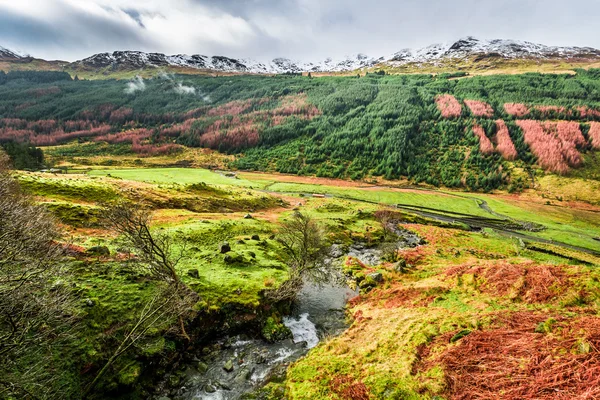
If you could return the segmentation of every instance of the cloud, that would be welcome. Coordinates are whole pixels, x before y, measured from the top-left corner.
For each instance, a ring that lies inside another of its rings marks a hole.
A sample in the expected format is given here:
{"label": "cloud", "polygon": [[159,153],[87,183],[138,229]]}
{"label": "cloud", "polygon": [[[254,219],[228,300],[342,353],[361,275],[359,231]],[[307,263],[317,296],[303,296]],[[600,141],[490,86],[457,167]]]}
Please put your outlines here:
{"label": "cloud", "polygon": [[469,35],[485,38],[507,38],[527,40],[553,45],[583,45],[600,47],[600,37],[596,33],[596,22],[600,16],[600,4],[595,0],[572,0],[567,7],[563,1],[553,0],[397,0],[380,0],[375,3],[356,0],[170,0],[0,0],[0,45],[25,51],[39,57],[72,60],[85,57],[98,52],[120,50],[156,51],[170,54],[183,53],[255,58],[261,60],[280,56],[313,60],[330,56],[337,57],[360,52],[375,56],[386,55],[407,47],[420,47],[439,42],[446,42]]}
{"label": "cloud", "polygon": [[124,91],[127,94],[133,94],[139,91],[143,92],[144,90],[145,92],[146,86],[144,80],[140,76],[136,76],[134,79],[127,83],[127,85]]}

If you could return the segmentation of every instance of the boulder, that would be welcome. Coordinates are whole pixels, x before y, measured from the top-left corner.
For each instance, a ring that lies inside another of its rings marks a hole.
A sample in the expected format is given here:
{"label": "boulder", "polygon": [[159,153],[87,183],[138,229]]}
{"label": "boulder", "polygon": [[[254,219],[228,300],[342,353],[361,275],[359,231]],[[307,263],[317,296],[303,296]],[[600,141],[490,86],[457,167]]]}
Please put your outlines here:
{"label": "boulder", "polygon": [[360,280],[359,287],[362,289],[370,289],[376,286],[377,286],[377,282],[369,275],[367,275],[361,282]]}
{"label": "boulder", "polygon": [[251,239],[257,241],[261,240],[260,239],[260,236],[258,235],[252,235]]}
{"label": "boulder", "polygon": [[244,219],[251,219],[254,217],[250,214],[246,214],[244,217]]}
{"label": "boulder", "polygon": [[212,383],[211,383],[204,385],[204,391],[207,393],[215,393],[217,389]]}
{"label": "boulder", "polygon": [[372,279],[374,281],[378,283],[384,282],[383,281],[383,276],[381,273],[378,272],[374,273],[368,274],[368,277]]}
{"label": "boulder", "polygon": [[242,263],[244,262],[244,258],[240,254],[234,253],[230,253],[232,254],[226,254],[224,258],[224,262],[227,264],[231,264]]}
{"label": "boulder", "polygon": [[91,255],[102,256],[109,256],[110,254],[110,250],[105,246],[95,246],[86,250],[86,253]]}
{"label": "boulder", "polygon": [[199,271],[196,269],[191,269],[187,271],[187,275],[193,278],[198,279],[199,279]]}
{"label": "boulder", "polygon": [[394,271],[402,273],[404,273],[407,267],[407,264],[405,260],[403,259],[401,259],[401,260],[394,264]]}
{"label": "boulder", "polygon": [[196,366],[196,370],[201,374],[205,374],[208,370],[208,366],[206,363],[199,361]]}
{"label": "boulder", "polygon": [[221,254],[223,254],[227,253],[231,251],[231,247],[228,242],[223,242],[220,246],[220,248],[219,249]]}
{"label": "boulder", "polygon": [[232,372],[234,369],[233,360],[230,359],[223,365],[223,369],[227,372]]}

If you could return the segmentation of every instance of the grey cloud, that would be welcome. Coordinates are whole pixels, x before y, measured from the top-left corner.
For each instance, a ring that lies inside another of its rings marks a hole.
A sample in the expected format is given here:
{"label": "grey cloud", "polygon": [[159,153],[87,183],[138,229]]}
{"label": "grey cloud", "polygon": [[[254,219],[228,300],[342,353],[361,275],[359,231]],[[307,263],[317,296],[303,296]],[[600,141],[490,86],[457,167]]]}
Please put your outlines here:
{"label": "grey cloud", "polygon": [[[0,8],[0,46],[11,47],[48,58],[83,57],[96,52],[129,49],[170,53],[185,52],[265,59],[281,56],[294,58],[315,59],[330,56],[337,57],[360,52],[374,56],[387,55],[406,47],[420,47],[439,42],[446,42],[468,35],[484,38],[506,38],[526,40],[552,45],[574,45],[600,47],[600,38],[597,34],[596,22],[600,16],[600,3],[596,0],[573,0],[566,6],[564,1],[552,0],[387,0],[368,2],[362,0],[179,0],[170,2],[148,0],[148,7],[122,0],[87,0],[92,3],[109,4],[107,16],[100,17],[83,12],[60,0],[39,0],[54,1],[61,10],[61,18],[37,19]],[[177,30],[181,20],[169,16],[175,2],[194,28],[194,18],[202,17],[220,21],[224,32],[234,32],[235,41],[210,31],[181,32]],[[150,23],[157,15],[165,19],[160,32],[152,31]],[[240,33],[240,23],[252,29],[250,33]]]}
{"label": "grey cloud", "polygon": [[77,10],[63,3],[58,3],[63,6],[59,19],[45,21],[21,14],[17,14],[0,6],[0,41],[4,47],[9,47],[13,44],[37,57],[41,57],[53,59],[62,59],[66,56],[85,57],[97,52],[125,49],[152,48],[152,43],[137,31],[115,19],[103,18]]}

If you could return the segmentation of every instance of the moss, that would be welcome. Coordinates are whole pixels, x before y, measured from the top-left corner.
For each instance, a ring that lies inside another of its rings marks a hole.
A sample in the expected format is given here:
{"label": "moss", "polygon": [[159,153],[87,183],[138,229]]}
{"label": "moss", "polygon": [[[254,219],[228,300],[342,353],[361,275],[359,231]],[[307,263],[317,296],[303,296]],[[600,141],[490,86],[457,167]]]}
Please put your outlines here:
{"label": "moss", "polygon": [[137,382],[137,381],[140,376],[142,370],[142,366],[137,362],[132,362],[120,371],[118,375],[118,380],[120,384],[128,386],[132,385]]}
{"label": "moss", "polygon": [[266,320],[261,331],[263,338],[269,342],[274,342],[283,340],[291,337],[292,335],[291,331],[286,327],[276,315],[273,315]]}
{"label": "moss", "polygon": [[100,208],[92,206],[74,204],[62,202],[55,202],[53,203],[44,203],[44,206],[62,222],[75,227],[99,227],[102,214]]}

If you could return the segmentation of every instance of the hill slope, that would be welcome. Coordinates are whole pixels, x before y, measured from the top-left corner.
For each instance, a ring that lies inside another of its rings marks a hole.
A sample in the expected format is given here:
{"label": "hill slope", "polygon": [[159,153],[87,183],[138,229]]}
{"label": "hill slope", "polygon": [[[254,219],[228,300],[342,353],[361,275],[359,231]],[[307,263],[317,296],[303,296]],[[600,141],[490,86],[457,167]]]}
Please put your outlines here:
{"label": "hill slope", "polygon": [[[15,140],[41,146],[52,146],[78,141],[71,154],[98,156],[98,145],[108,143],[110,147],[101,149],[103,155],[130,153],[144,156],[182,152],[185,147],[201,147],[237,155],[230,166],[234,168],[357,179],[382,176],[388,179],[406,178],[416,183],[488,190],[501,186],[517,190],[534,182],[535,176],[545,172],[567,174],[585,165],[589,153],[600,146],[600,73],[593,71],[581,71],[576,75],[533,75],[481,77],[457,80],[425,75],[309,78],[294,76],[250,76],[222,77],[164,76],[147,80],[138,78],[129,82],[111,81],[72,81],[66,73],[10,73],[3,79],[10,84],[0,85],[0,141]],[[81,146],[86,140],[95,146]]]}

